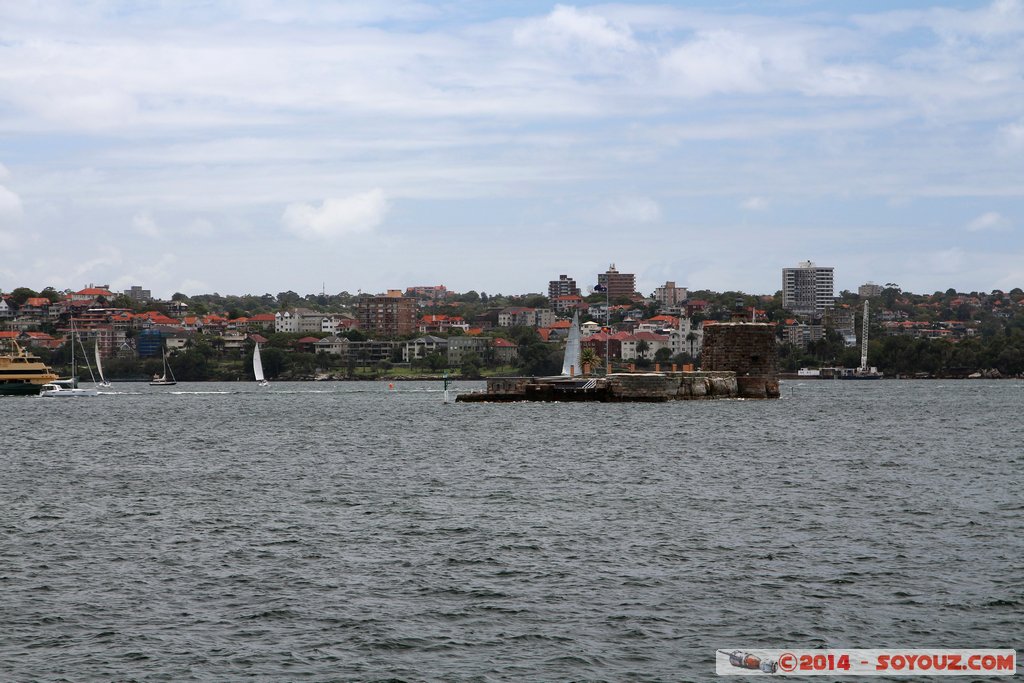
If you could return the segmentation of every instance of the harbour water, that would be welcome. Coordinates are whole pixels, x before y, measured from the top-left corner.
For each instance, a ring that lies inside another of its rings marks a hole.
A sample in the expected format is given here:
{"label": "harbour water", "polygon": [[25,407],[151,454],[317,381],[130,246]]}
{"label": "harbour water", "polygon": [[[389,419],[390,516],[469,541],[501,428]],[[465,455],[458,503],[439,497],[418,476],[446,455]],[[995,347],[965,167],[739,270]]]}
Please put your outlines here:
{"label": "harbour water", "polygon": [[781,400],[681,402],[662,404],[442,404],[440,383],[277,383],[261,389],[249,384],[115,385],[110,395],[78,400],[0,398],[4,424],[0,468],[0,681],[98,680],[711,681],[716,648],[929,647],[1018,648],[1024,646],[1024,382],[783,382]]}

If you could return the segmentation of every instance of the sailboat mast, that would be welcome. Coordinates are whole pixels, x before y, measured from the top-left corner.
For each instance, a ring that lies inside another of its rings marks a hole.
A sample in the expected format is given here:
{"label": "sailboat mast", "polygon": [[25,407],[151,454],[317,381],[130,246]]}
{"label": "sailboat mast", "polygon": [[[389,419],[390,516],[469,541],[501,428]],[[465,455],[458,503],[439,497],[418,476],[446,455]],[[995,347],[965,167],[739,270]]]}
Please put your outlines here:
{"label": "sailboat mast", "polygon": [[75,331],[73,314],[72,312],[70,319],[70,323],[71,337],[70,341],[71,361],[71,374],[72,386],[77,386],[76,366],[75,359]]}

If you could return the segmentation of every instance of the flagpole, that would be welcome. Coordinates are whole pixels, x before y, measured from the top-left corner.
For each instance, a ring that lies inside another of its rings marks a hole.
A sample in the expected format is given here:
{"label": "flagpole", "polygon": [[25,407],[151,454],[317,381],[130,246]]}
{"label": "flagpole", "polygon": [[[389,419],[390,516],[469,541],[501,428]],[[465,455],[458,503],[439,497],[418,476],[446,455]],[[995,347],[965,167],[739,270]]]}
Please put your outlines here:
{"label": "flagpole", "polygon": [[606,297],[606,353],[605,357],[606,361],[606,376],[610,374],[610,295],[610,291],[607,282],[605,287]]}

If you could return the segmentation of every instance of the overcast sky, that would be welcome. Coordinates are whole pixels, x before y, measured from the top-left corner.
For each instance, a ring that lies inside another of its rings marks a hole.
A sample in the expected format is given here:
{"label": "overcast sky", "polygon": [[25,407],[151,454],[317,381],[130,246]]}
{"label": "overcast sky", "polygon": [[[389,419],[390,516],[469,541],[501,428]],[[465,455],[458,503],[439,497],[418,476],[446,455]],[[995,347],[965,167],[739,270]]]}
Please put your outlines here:
{"label": "overcast sky", "polygon": [[610,262],[635,275],[644,294],[669,279],[689,288],[771,293],[781,288],[781,269],[805,260],[835,267],[837,290],[893,281],[910,291],[1010,289],[1024,284],[1024,0],[953,2],[776,0],[595,4],[500,0],[349,2],[302,0],[60,1],[0,3],[0,290],[142,285],[156,294],[377,291],[438,283],[456,291],[539,292],[564,272],[586,288]]}

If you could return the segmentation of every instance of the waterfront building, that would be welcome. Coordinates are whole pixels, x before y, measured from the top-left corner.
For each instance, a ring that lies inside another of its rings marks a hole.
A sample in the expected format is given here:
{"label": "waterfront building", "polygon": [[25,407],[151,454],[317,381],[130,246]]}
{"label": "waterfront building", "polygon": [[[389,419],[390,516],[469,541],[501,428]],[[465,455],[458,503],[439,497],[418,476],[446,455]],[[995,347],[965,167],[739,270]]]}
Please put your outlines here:
{"label": "waterfront building", "polygon": [[414,360],[423,359],[432,354],[436,353],[446,357],[447,361],[448,349],[448,339],[431,335],[426,335],[407,342],[403,345],[402,352],[403,362],[410,362]]}
{"label": "waterfront building", "polygon": [[455,336],[447,338],[447,358],[449,367],[456,367],[460,366],[467,354],[474,353],[480,358],[483,359],[491,342],[490,338],[467,336]]}
{"label": "waterfront building", "polygon": [[797,314],[813,316],[819,316],[825,309],[834,306],[834,267],[817,267],[812,261],[800,262],[797,268],[786,268],[782,269],[783,289],[783,307]]}
{"label": "waterfront building", "polygon": [[559,297],[568,296],[579,296],[581,292],[575,280],[562,273],[557,280],[549,281],[548,294],[549,300],[553,301]]}
{"label": "waterfront building", "polygon": [[635,292],[635,274],[619,273],[616,269],[613,262],[606,272],[598,275],[598,283],[601,287],[606,288],[608,299],[613,302],[619,299],[631,299]]}
{"label": "waterfront building", "polygon": [[357,320],[361,329],[368,334],[377,337],[398,337],[416,332],[417,314],[416,299],[402,296],[400,291],[392,290],[387,295],[373,296],[367,295],[360,298],[357,304]]}
{"label": "waterfront building", "polygon": [[313,345],[317,353],[322,352],[340,356],[347,356],[350,342],[347,338],[335,335],[331,335],[320,340]]}

